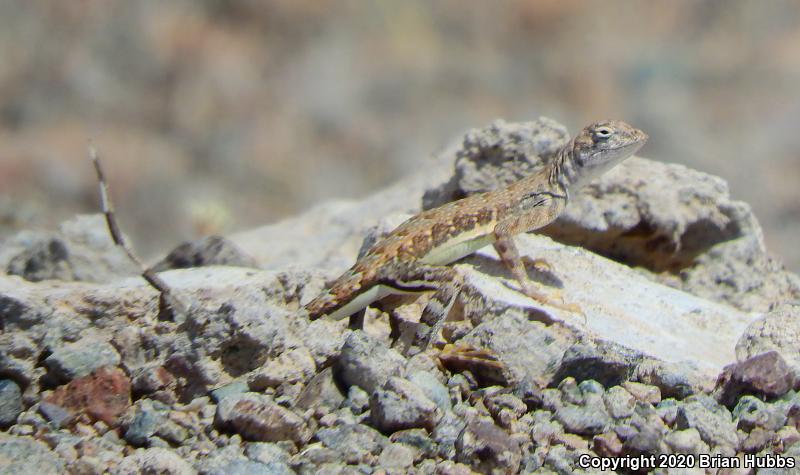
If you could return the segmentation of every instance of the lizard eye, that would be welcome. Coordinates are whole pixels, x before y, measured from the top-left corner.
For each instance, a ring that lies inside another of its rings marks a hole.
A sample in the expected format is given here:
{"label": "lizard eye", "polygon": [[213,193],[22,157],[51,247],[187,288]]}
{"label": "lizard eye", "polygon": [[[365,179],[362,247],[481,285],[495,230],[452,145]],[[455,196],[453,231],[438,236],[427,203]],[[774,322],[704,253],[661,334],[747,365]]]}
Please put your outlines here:
{"label": "lizard eye", "polygon": [[613,131],[610,127],[602,126],[603,127],[598,127],[595,131],[595,136],[600,139],[604,140],[608,138],[612,135]]}

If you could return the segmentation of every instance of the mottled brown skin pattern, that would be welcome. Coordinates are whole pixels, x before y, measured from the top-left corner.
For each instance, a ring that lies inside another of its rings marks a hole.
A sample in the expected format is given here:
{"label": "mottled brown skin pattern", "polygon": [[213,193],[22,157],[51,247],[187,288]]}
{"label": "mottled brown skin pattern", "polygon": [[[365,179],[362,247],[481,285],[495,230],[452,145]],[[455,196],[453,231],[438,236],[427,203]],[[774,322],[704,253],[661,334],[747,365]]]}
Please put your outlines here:
{"label": "mottled brown skin pattern", "polygon": [[404,276],[415,273],[413,267],[420,264],[432,251],[456,244],[470,237],[485,236],[492,243],[516,279],[524,285],[527,275],[511,238],[517,234],[541,228],[556,219],[566,206],[570,195],[584,184],[634,153],[643,145],[647,138],[646,134],[621,121],[606,120],[589,125],[559,151],[547,168],[499,190],[474,195],[419,214],[409,219],[377,243],[326,291],[305,306],[310,318],[315,319],[335,311],[363,292],[378,284],[405,290],[421,290],[437,288],[436,282],[420,286],[418,275],[414,277],[415,286],[403,286]]}

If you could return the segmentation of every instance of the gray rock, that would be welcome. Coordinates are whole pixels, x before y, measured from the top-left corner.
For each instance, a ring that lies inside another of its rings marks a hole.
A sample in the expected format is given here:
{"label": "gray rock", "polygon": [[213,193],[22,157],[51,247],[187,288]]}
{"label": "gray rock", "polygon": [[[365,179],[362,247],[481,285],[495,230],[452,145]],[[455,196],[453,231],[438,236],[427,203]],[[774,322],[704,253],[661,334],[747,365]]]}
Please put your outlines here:
{"label": "gray rock", "polygon": [[776,431],[782,427],[786,422],[786,415],[772,405],[768,405],[756,397],[750,395],[746,395],[741,397],[732,412],[732,415],[735,419],[738,428],[748,433],[755,428],[758,427],[772,431]]}
{"label": "gray rock", "polygon": [[432,458],[436,456],[437,452],[437,445],[431,438],[426,430],[422,429],[409,429],[407,430],[397,431],[390,436],[390,441],[396,443],[405,445],[413,448],[419,457]]}
{"label": "gray rock", "polygon": [[518,123],[509,123],[502,120],[496,120],[487,127],[470,130],[464,137],[461,146],[456,152],[455,173],[448,182],[426,192],[423,198],[423,209],[430,209],[471,194],[500,188],[529,175],[542,166],[544,160],[556,152],[570,138],[564,126],[548,118],[541,117],[535,121]]}
{"label": "gray rock", "polygon": [[[331,412],[340,406],[345,399],[334,380],[333,368],[327,368],[313,376],[306,386],[302,390],[296,402],[297,407],[303,409],[314,409],[321,413],[327,413]],[[368,396],[365,396],[365,404],[368,404]]]}
{"label": "gray rock", "polygon": [[527,411],[527,407],[523,401],[511,394],[495,394],[484,398],[484,404],[493,418],[501,427],[511,430],[515,422]]}
{"label": "gray rock", "polygon": [[516,473],[519,468],[522,456],[519,445],[504,431],[495,425],[491,419],[477,418],[468,422],[456,441],[456,461],[472,466],[476,470],[483,473],[488,473],[496,470],[502,473]]}
{"label": "gray rock", "polygon": [[347,338],[341,351],[341,355],[335,365],[336,374],[346,386],[357,385],[370,394],[385,384],[391,376],[399,375],[405,365],[405,360],[401,355],[378,340],[361,331],[353,331]]}
{"label": "gray rock", "polygon": [[456,443],[461,433],[464,429],[466,425],[466,421],[461,417],[452,412],[446,412],[431,434],[431,439],[435,442],[439,449],[439,455],[443,458],[447,458],[451,459],[455,457],[456,453]]}
{"label": "gray rock", "polygon": [[288,350],[282,353],[276,358],[268,361],[261,367],[252,372],[247,379],[251,391],[260,392],[271,387],[276,387],[282,384],[306,383],[315,374],[316,366],[312,354],[305,346]]}
{"label": "gray rock", "polygon": [[334,451],[334,457],[348,464],[367,463],[380,453],[388,443],[388,439],[374,429],[360,424],[338,426],[333,428],[318,430],[315,436],[324,446]]}
{"label": "gray rock", "polygon": [[212,390],[209,394],[212,400],[217,403],[229,396],[241,394],[248,392],[249,388],[248,382],[244,379],[238,379]]}
{"label": "gray rock", "polygon": [[0,429],[6,429],[15,423],[19,415],[23,410],[21,389],[13,380],[4,379],[0,381]]}
{"label": "gray rock", "polygon": [[689,454],[697,455],[710,453],[709,447],[702,439],[697,429],[693,428],[671,431],[665,436],[665,443],[670,449],[672,453]]}
{"label": "gray rock", "polygon": [[98,213],[97,215],[80,215],[62,223],[58,232],[36,232],[24,231],[4,242],[4,248],[0,255],[0,266],[4,267],[9,274],[17,275],[34,282],[51,279],[71,281],[108,282],[116,279],[139,274],[136,266],[120,248],[114,244],[108,232],[104,217]]}
{"label": "gray rock", "polygon": [[63,473],[65,465],[63,460],[43,443],[28,437],[23,437],[0,434],[0,475],[14,475],[22,473],[32,473],[52,474]]}
{"label": "gray rock", "polygon": [[563,425],[566,431],[582,435],[593,435],[605,432],[611,425],[612,421],[601,400],[596,403],[589,404],[582,406],[567,404],[555,411],[555,419]]}
{"label": "gray rock", "polygon": [[113,345],[98,337],[87,337],[72,343],[67,343],[53,350],[52,354],[45,359],[44,363],[47,367],[51,377],[60,382],[67,382],[73,379],[85,376],[97,369],[104,366],[117,366],[120,362],[120,356]]}
{"label": "gray rock", "polygon": [[637,366],[633,377],[637,382],[658,387],[663,398],[670,398],[683,399],[693,394],[703,391],[707,385],[707,381],[702,377],[696,368],[684,363],[671,363],[655,360],[646,360]]}
{"label": "gray rock", "polygon": [[353,413],[357,415],[362,414],[368,410],[369,410],[370,400],[369,394],[358,386],[353,385],[349,388],[347,397],[343,403],[345,407],[349,407]]}
{"label": "gray rock", "polygon": [[416,455],[416,451],[412,448],[404,444],[398,443],[390,443],[385,446],[378,459],[378,466],[385,470],[401,472],[406,471],[413,465]]}
{"label": "gray rock", "polygon": [[736,427],[730,412],[707,395],[694,395],[687,399],[679,406],[676,421],[676,428],[681,429],[696,428],[700,434],[703,441],[710,445],[715,446],[719,445],[736,448],[738,444],[738,439],[736,435]]}
{"label": "gray rock", "polygon": [[192,466],[173,451],[163,448],[149,448],[147,449],[140,449],[136,451],[122,460],[117,468],[117,472],[121,475],[135,475],[148,473],[153,474],[190,475],[196,473]]}
{"label": "gray rock", "polygon": [[554,408],[554,418],[561,423],[567,432],[583,435],[595,435],[606,431],[611,426],[612,421],[603,399],[604,392],[602,386],[595,381],[590,380],[584,381],[575,387],[574,382],[571,378],[562,382],[559,388],[565,402]]}
{"label": "gray rock", "polygon": [[290,457],[289,453],[276,443],[252,442],[245,447],[245,456],[251,460],[267,465],[274,463],[279,463],[288,464],[290,461]]}
{"label": "gray rock", "polygon": [[603,396],[604,402],[610,416],[616,419],[623,419],[629,417],[633,414],[636,402],[636,400],[632,394],[619,386],[613,386],[607,390]]}
{"label": "gray rock", "polygon": [[600,340],[595,342],[588,342],[582,341],[572,345],[565,351],[553,380],[558,381],[568,377],[572,377],[579,381],[591,379],[597,381],[604,386],[611,386],[619,384],[629,378],[637,364],[643,360],[643,354],[624,347],[613,342]]}
{"label": "gray rock", "polygon": [[207,266],[257,267],[256,261],[239,248],[236,244],[221,236],[207,236],[200,239],[183,243],[171,251],[160,261],[150,268],[155,272],[161,272],[172,269],[178,269]]}
{"label": "gray rock", "polygon": [[275,442],[285,440],[290,440],[299,443],[305,443],[310,437],[310,433],[303,419],[293,412],[275,403],[271,397],[265,395],[253,393],[228,396],[218,404],[214,422],[215,427],[221,430],[228,430],[239,434],[247,440],[267,442]]}
{"label": "gray rock", "polygon": [[743,361],[759,354],[771,351],[777,351],[792,370],[796,378],[800,379],[800,346],[796,344],[800,339],[800,306],[796,304],[784,304],[772,310],[751,323],[742,334],[736,345],[736,353],[737,361]]}
{"label": "gray rock", "polygon": [[267,475],[277,475],[290,474],[294,473],[285,462],[279,461],[275,461],[264,463],[256,460],[252,460],[242,455],[241,450],[238,446],[230,445],[211,452],[206,459],[196,463],[197,468],[199,472],[205,475],[246,475],[250,474]]}
{"label": "gray rock", "polygon": [[614,427],[616,432],[624,441],[623,450],[624,454],[634,455],[658,453],[663,453],[666,449],[664,442],[664,437],[669,431],[656,410],[648,404],[637,402],[633,414],[630,419],[629,431],[620,430],[621,426]]}
{"label": "gray rock", "polygon": [[415,428],[424,428],[432,431],[441,414],[434,402],[429,399],[421,389],[406,379],[392,376],[383,387],[373,393],[370,399],[371,421],[378,430],[385,433],[391,433],[399,430]]}
{"label": "gray rock", "polygon": [[132,445],[139,447],[145,447],[149,446],[149,440],[167,420],[167,407],[160,403],[147,399],[143,399],[136,402],[133,409],[133,414],[129,421],[123,424],[124,433],[123,438]]}
{"label": "gray rock", "polygon": [[443,411],[449,411],[452,407],[448,388],[443,384],[432,374],[426,371],[413,371],[408,374],[408,380],[422,390],[426,397],[432,401]]}
{"label": "gray rock", "polygon": [[679,404],[676,400],[672,398],[667,399],[663,400],[656,405],[656,411],[665,424],[669,426],[673,426],[675,419],[676,421],[678,410]]}

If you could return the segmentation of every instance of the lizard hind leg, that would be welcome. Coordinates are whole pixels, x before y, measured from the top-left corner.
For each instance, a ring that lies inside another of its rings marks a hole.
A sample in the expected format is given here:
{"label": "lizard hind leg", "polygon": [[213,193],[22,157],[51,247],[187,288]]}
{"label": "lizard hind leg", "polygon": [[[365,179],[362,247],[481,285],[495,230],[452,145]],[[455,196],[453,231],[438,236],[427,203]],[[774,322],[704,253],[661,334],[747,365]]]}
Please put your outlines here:
{"label": "lizard hind leg", "polygon": [[425,350],[438,333],[457,299],[463,284],[463,277],[452,267],[418,264],[404,269],[400,272],[396,272],[389,278],[384,279],[385,284],[402,291],[421,290],[434,290],[423,310],[419,322],[412,331],[400,338],[402,342],[402,347],[407,351],[411,346],[415,349],[414,353]]}

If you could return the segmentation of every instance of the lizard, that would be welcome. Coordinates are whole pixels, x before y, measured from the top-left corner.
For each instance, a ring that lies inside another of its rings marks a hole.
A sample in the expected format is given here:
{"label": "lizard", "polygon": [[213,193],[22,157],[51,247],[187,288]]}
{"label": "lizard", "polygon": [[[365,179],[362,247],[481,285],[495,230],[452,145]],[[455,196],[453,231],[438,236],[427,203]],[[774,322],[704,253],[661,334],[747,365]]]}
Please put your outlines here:
{"label": "lizard", "polygon": [[513,239],[515,235],[536,230],[554,221],[564,210],[571,197],[588,182],[609,170],[638,151],[648,139],[648,135],[620,120],[604,120],[588,125],[556,152],[544,168],[503,188],[469,196],[420,213],[408,219],[376,243],[324,291],[304,306],[311,321],[326,316],[337,320],[349,316],[356,315],[372,303],[390,295],[434,291],[423,310],[413,341],[414,346],[424,351],[441,328],[463,285],[464,279],[450,264],[492,243],[500,258],[525,295],[543,304],[570,310],[577,309],[549,296],[530,279]]}

